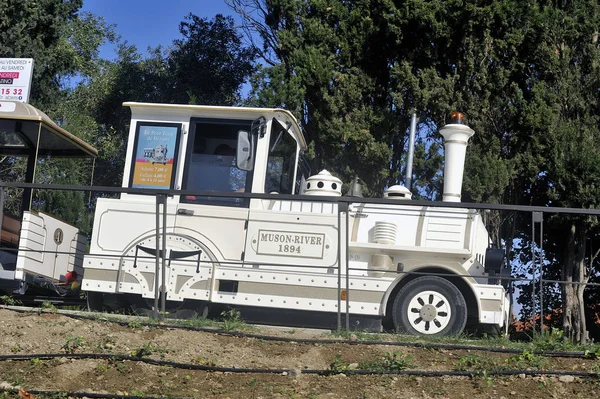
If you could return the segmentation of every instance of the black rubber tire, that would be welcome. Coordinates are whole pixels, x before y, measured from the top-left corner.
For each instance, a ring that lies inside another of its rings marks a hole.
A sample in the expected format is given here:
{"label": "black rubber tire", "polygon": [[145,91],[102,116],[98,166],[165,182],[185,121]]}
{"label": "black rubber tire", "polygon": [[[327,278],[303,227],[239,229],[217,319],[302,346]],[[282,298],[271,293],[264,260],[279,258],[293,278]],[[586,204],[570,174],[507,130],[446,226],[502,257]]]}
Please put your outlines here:
{"label": "black rubber tire", "polygon": [[[206,317],[208,310],[208,304],[206,301],[190,300],[184,300],[183,302],[173,301],[167,301],[165,305],[166,314],[164,318],[190,319],[196,317]],[[153,299],[143,298],[141,295],[129,294],[128,297],[130,307],[133,312],[138,315],[143,316],[153,317],[154,313],[153,309],[154,301]]]}
{"label": "black rubber tire", "polygon": [[86,293],[87,301],[87,305],[88,311],[91,311],[100,312],[104,311],[103,300],[103,293],[99,292],[89,291]]}
{"label": "black rubber tire", "polygon": [[[462,333],[466,325],[468,313],[466,303],[463,296],[456,286],[447,280],[436,276],[424,276],[415,279],[406,284],[398,293],[394,301],[392,313],[394,326],[397,332],[408,334],[417,335],[437,336],[458,335]],[[441,295],[446,298],[447,302],[446,306],[450,307],[450,313],[449,320],[444,328],[438,332],[429,334],[421,332],[415,329],[409,319],[408,314],[410,312],[409,305],[412,299],[426,291],[432,291]]]}
{"label": "black rubber tire", "polygon": [[89,291],[86,294],[87,303],[87,307],[89,311],[101,312],[107,312],[123,310],[128,308],[128,305],[125,300],[124,295],[120,294],[112,294],[99,292]]}

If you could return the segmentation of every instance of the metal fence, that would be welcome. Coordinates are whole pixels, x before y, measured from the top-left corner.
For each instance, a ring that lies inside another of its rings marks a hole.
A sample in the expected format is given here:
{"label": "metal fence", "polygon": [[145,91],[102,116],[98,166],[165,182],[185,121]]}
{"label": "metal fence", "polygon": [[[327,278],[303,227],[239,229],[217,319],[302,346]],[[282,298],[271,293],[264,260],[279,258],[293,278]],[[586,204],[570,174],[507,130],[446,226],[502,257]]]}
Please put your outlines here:
{"label": "metal fence", "polygon": [[[167,217],[165,204],[169,197],[190,195],[201,196],[242,198],[248,201],[253,198],[269,200],[315,202],[330,204],[336,204],[339,242],[346,242],[345,254],[348,254],[350,216],[349,211],[352,204],[365,204],[382,205],[399,204],[398,200],[383,198],[370,198],[267,194],[233,193],[221,193],[194,191],[141,189],[137,188],[77,186],[73,185],[35,184],[0,182],[0,225],[2,225],[5,193],[7,189],[41,190],[50,191],[60,190],[84,192],[89,193],[89,199],[99,196],[116,195],[123,193],[151,196],[155,197],[156,209],[156,242],[162,241],[160,246],[166,249]],[[554,215],[589,216],[600,216],[600,209],[551,208],[551,207],[446,202],[415,200],[404,200],[400,204],[418,207],[434,207],[446,209],[458,208],[476,210],[484,213],[531,215],[531,233],[529,237],[530,257],[527,261],[531,266],[531,272],[524,277],[504,276],[493,277],[508,282],[517,287],[530,283],[532,303],[531,325],[535,334],[536,318],[540,320],[540,332],[544,334],[544,320],[546,309],[544,302],[544,289],[550,285],[556,287],[568,284],[577,285],[585,284],[587,288],[597,288],[600,284],[576,282],[544,278],[547,260],[544,254],[544,228],[545,218]],[[343,256],[343,249],[338,245],[338,268],[337,272],[338,288],[337,324],[339,329],[350,329],[350,315],[349,308],[351,292],[352,269],[348,264],[348,256]],[[165,282],[166,252],[156,248],[155,265],[155,285],[154,309],[158,318],[158,310],[165,312],[165,295],[160,295],[165,288],[159,286],[159,274],[162,274],[162,281]],[[342,287],[342,270],[345,270],[345,287]],[[94,204],[91,200],[87,210],[93,212]],[[345,302],[345,312],[341,312],[343,299]],[[342,289],[346,291],[345,300],[341,294]],[[342,265],[341,259],[345,259],[345,265]],[[410,272],[396,271],[400,273],[416,273]],[[462,277],[472,277],[469,273]],[[346,229],[339,229],[343,225]]]}

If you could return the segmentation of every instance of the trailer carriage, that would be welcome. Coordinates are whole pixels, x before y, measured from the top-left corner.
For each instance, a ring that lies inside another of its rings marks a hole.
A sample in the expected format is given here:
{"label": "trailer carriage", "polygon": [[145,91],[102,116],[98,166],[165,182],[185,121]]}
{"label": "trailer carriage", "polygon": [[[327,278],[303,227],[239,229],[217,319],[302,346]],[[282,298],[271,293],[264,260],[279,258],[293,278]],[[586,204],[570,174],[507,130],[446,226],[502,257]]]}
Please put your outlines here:
{"label": "trailer carriage", "polygon": [[[0,289],[12,294],[24,294],[30,285],[43,286],[62,295],[71,291],[72,283],[80,281],[83,273],[82,264],[87,238],[81,235],[77,228],[49,214],[33,210],[34,193],[30,187],[22,190],[20,201],[11,210],[5,203],[5,191],[0,192]],[[29,104],[17,102],[0,101],[0,155],[4,169],[10,171],[9,175],[19,177],[17,170],[18,160],[24,164],[23,183],[36,183],[40,168],[43,168],[50,158],[95,158],[98,152],[94,147],[60,127],[45,114]]]}

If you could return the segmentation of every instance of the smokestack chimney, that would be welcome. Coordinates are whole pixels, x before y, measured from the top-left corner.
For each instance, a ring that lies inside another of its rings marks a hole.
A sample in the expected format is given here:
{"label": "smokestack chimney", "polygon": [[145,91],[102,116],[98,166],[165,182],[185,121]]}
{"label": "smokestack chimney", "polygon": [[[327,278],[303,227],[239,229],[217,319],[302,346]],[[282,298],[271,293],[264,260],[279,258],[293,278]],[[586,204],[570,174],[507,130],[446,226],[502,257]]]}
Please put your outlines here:
{"label": "smokestack chimney", "polygon": [[444,178],[443,201],[452,202],[460,202],[461,198],[462,185],[466,148],[468,140],[475,132],[465,124],[464,114],[455,111],[452,115],[450,123],[446,125],[440,130],[440,134],[444,137],[445,155]]}

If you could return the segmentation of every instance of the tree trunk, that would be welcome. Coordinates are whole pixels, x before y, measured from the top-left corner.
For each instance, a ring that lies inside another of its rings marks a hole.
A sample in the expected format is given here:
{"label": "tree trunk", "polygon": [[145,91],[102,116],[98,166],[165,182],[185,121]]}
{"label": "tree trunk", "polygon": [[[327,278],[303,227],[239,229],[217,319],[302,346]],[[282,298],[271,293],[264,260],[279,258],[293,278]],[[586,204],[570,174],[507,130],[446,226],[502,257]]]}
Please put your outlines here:
{"label": "tree trunk", "polygon": [[567,282],[564,286],[562,291],[563,307],[563,330],[565,335],[577,343],[584,344],[587,342],[588,336],[585,317],[585,305],[583,295],[585,288],[585,284],[568,284],[571,283],[586,283],[589,279],[585,265],[586,241],[586,229],[584,224],[580,222],[574,222],[569,229],[567,250],[565,261],[562,267],[562,280]]}

